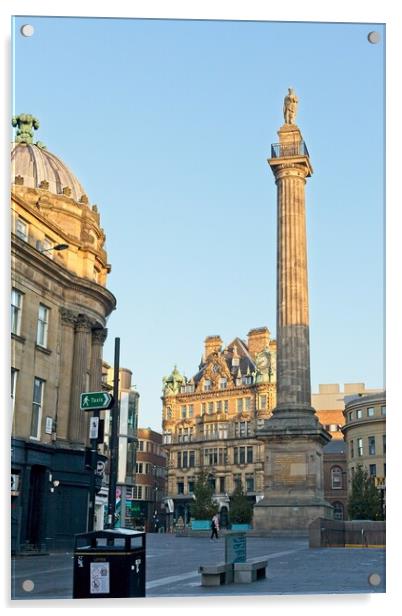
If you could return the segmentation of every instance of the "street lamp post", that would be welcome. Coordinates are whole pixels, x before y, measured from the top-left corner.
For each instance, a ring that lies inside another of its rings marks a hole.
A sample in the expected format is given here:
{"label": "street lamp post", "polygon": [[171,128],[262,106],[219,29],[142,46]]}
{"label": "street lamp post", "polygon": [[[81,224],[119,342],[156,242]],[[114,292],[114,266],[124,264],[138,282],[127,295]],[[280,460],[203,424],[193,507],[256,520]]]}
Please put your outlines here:
{"label": "street lamp post", "polygon": [[65,250],[69,248],[69,245],[67,244],[63,244],[61,243],[49,248],[40,250],[40,251],[42,254],[49,251],[55,250],[59,252]]}

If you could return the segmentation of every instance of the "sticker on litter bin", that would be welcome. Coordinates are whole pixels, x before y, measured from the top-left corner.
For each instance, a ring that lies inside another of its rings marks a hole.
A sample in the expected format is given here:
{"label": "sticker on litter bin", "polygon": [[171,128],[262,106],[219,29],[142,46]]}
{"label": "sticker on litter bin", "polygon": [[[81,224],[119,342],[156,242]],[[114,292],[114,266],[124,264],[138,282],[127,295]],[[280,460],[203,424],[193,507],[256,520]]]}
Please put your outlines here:
{"label": "sticker on litter bin", "polygon": [[97,563],[93,561],[90,565],[90,594],[102,594],[110,592],[109,575],[109,563],[105,562]]}

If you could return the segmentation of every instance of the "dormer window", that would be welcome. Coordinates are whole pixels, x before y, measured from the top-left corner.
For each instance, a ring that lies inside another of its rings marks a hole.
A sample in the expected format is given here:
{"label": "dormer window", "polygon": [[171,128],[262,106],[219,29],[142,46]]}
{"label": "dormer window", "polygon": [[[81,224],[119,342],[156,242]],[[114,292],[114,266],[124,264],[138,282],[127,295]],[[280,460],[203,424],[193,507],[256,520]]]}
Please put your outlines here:
{"label": "dormer window", "polygon": [[243,384],[247,385],[252,383],[252,376],[247,375],[242,377],[242,384]]}
{"label": "dormer window", "polygon": [[210,391],[212,389],[212,385],[211,380],[207,379],[204,381],[204,385],[203,390],[206,391]]}
{"label": "dormer window", "polygon": [[219,388],[222,390],[227,388],[227,379],[225,378],[221,378],[219,382]]}

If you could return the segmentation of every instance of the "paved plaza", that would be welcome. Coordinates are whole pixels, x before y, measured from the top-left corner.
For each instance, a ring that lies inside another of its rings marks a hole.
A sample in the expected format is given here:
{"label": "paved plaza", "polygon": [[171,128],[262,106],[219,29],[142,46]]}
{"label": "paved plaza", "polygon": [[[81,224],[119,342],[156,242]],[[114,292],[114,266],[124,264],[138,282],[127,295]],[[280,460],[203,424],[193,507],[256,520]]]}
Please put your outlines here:
{"label": "paved plaza", "polygon": [[[385,550],[372,548],[365,549],[329,548],[309,549],[307,538],[264,538],[250,537],[247,541],[247,558],[263,557],[268,559],[267,578],[250,584],[235,584],[218,587],[201,587],[198,566],[224,561],[224,538],[212,541],[207,538],[178,537],[167,534],[148,534],[147,539],[147,564],[146,593],[148,597],[158,597],[246,595],[323,594],[378,593],[385,593]],[[73,579],[73,553],[55,553],[43,556],[20,557],[12,560],[12,599],[71,599]],[[376,573],[374,580],[379,584],[370,586],[369,577]]]}

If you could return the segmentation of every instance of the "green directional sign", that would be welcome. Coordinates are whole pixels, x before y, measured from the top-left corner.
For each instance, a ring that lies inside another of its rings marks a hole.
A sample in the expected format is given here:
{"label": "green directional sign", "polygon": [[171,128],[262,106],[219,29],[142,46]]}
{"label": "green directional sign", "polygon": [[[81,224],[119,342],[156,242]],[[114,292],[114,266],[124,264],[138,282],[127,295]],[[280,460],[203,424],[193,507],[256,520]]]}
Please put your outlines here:
{"label": "green directional sign", "polygon": [[111,408],[114,400],[112,395],[107,392],[100,391],[102,392],[86,392],[80,394],[80,410],[86,411],[99,410],[103,410]]}

